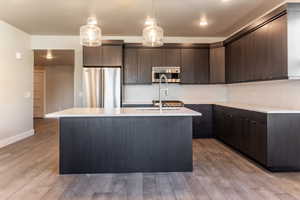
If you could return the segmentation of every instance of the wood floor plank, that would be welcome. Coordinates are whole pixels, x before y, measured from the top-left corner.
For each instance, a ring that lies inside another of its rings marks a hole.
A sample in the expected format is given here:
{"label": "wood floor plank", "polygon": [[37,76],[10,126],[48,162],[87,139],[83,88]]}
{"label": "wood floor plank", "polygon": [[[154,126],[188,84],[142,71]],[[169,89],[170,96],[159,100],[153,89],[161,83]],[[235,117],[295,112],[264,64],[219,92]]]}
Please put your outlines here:
{"label": "wood floor plank", "polygon": [[193,141],[193,151],[194,171],[190,173],[148,173],[118,174],[68,175],[62,176],[58,174],[58,123],[54,120],[39,120],[35,122],[36,135],[27,139],[0,149],[0,200],[7,200],[127,200],[274,200],[300,200],[300,173],[272,173],[265,170],[253,162],[214,139],[198,139]]}
{"label": "wood floor plank", "polygon": [[141,173],[132,173],[134,174],[129,174],[127,177],[127,199],[134,200],[143,200],[143,174]]}
{"label": "wood floor plank", "polygon": [[169,181],[174,193],[177,200],[194,200],[194,196],[193,196],[183,175],[183,173],[169,173]]}
{"label": "wood floor plank", "polygon": [[159,174],[158,173],[156,182],[157,184],[157,188],[159,192],[161,200],[176,200],[175,194],[174,193],[172,189],[170,184],[168,175],[166,174]]}
{"label": "wood floor plank", "polygon": [[156,175],[154,174],[144,174],[143,177],[143,199],[146,200],[160,200],[160,195],[157,188]]}

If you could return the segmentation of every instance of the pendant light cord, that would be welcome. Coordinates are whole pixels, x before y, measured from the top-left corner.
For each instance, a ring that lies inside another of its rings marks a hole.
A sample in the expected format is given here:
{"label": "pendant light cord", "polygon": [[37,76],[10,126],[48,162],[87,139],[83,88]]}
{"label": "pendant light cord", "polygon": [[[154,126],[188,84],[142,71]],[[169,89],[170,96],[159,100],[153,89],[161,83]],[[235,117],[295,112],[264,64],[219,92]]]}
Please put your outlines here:
{"label": "pendant light cord", "polygon": [[156,15],[154,7],[154,0],[152,0],[152,17],[156,19]]}
{"label": "pendant light cord", "polygon": [[158,24],[157,19],[157,15],[156,17],[157,13],[155,9],[155,2],[156,1],[152,0],[152,18],[154,19],[156,24]]}

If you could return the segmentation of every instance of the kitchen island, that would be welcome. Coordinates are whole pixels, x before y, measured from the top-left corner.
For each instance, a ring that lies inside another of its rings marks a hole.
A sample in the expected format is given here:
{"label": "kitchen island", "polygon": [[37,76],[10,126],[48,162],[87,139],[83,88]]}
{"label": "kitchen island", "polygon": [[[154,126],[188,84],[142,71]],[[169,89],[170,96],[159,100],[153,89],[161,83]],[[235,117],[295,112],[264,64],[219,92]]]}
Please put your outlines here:
{"label": "kitchen island", "polygon": [[119,173],[142,172],[184,172],[193,170],[192,153],[192,116],[201,116],[200,113],[185,108],[167,109],[162,111],[152,108],[124,108],[107,110],[99,108],[74,108],[55,113],[49,114],[45,117],[52,118],[58,118],[60,126],[59,143],[59,166],[60,174],[95,173]]}

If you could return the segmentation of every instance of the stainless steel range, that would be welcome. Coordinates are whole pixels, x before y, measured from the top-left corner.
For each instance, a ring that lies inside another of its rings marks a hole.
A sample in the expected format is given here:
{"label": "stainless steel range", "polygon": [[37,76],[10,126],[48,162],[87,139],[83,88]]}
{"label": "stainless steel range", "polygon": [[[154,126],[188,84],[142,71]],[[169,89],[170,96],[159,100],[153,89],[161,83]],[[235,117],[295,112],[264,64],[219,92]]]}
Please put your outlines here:
{"label": "stainless steel range", "polygon": [[[181,101],[175,100],[163,100],[162,103],[162,107],[183,107],[184,105],[185,104]],[[153,100],[153,106],[158,107],[160,102],[158,101],[160,100]]]}

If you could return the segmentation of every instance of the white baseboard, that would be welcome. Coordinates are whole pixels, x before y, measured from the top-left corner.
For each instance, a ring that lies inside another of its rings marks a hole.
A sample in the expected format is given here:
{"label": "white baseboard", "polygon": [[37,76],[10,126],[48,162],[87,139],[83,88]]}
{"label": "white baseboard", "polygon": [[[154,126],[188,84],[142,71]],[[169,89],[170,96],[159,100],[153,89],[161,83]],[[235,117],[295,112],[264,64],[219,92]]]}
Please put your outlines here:
{"label": "white baseboard", "polygon": [[10,137],[5,139],[0,140],[0,148],[4,147],[13,143],[17,142],[26,138],[34,135],[35,131],[34,133],[34,129],[27,131],[22,133],[15,136]]}

